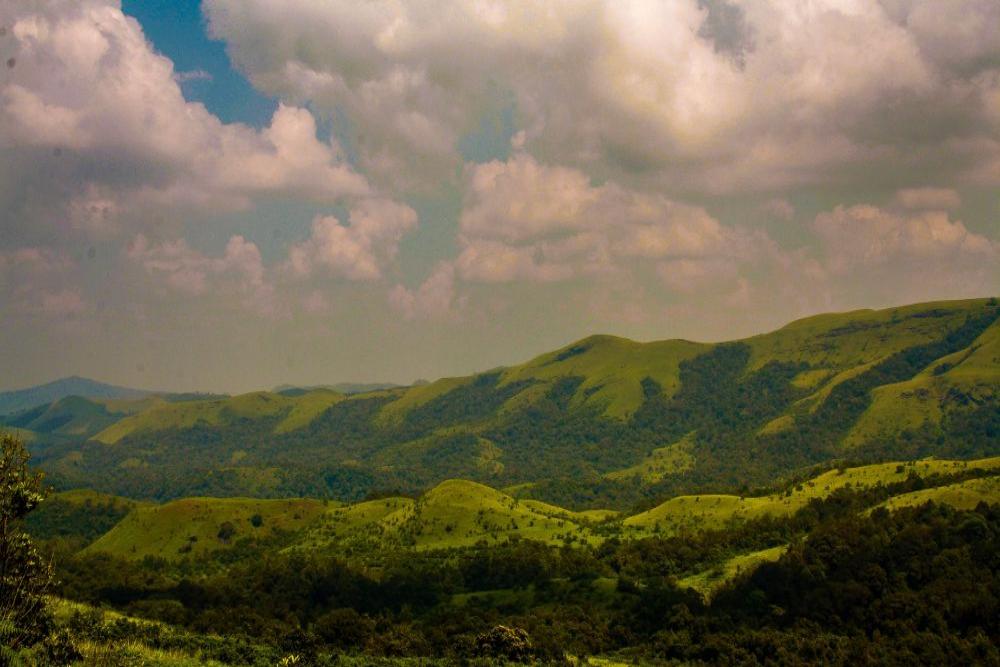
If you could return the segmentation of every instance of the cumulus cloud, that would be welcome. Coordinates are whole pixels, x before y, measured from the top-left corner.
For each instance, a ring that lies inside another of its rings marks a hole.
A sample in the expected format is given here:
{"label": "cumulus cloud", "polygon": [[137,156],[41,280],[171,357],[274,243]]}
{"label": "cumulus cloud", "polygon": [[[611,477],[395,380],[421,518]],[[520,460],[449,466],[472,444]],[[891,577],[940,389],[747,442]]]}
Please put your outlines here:
{"label": "cumulus cloud", "polygon": [[458,139],[475,128],[483,111],[510,100],[516,108],[526,148],[547,161],[668,188],[723,192],[778,188],[836,180],[861,180],[892,163],[900,179],[915,171],[989,179],[999,150],[983,146],[1000,128],[997,46],[1000,42],[996,3],[986,0],[884,0],[880,3],[824,0],[802,4],[755,0],[683,0],[678,2],[587,0],[527,4],[507,1],[414,3],[291,0],[278,7],[268,0],[206,0],[205,7],[213,33],[228,42],[236,59],[261,89],[297,103],[308,101],[327,114],[345,109],[354,124],[362,163],[375,174],[396,183],[448,177],[459,164]]}
{"label": "cumulus cloud", "polygon": [[516,151],[508,161],[495,161],[468,168],[466,201],[460,219],[460,254],[455,263],[463,279],[484,282],[508,282],[513,280],[556,281],[583,275],[607,274],[637,260],[698,259],[734,260],[755,252],[756,237],[743,230],[726,227],[700,207],[681,203],[660,195],[650,195],[619,186],[613,182],[593,186],[583,172],[571,168],[542,165],[525,152]]}
{"label": "cumulus cloud", "polygon": [[907,209],[942,210],[948,210],[957,208],[961,206],[961,196],[952,188],[941,188],[925,187],[923,188],[911,188],[901,189],[896,192],[895,199],[898,204]]}
{"label": "cumulus cloud", "polygon": [[77,287],[69,286],[78,266],[67,254],[49,248],[39,247],[25,247],[18,249],[0,252],[0,300],[14,313],[31,316],[45,316],[55,319],[75,317],[85,313],[88,307],[85,299]]}
{"label": "cumulus cloud", "polygon": [[961,221],[952,221],[946,213],[938,211],[898,214],[870,205],[858,205],[849,207],[839,206],[830,212],[821,213],[815,220],[815,230],[824,243],[823,247],[831,267],[836,270],[849,270],[852,266],[882,264],[902,259],[923,261],[946,260],[958,266],[963,264],[974,265],[984,262],[996,261],[1000,252],[1000,244],[968,230]]}
{"label": "cumulus cloud", "polygon": [[288,263],[293,273],[299,276],[310,275],[319,267],[333,275],[356,281],[373,281],[382,277],[383,267],[396,256],[402,236],[417,225],[417,214],[410,206],[383,199],[367,199],[359,202],[350,210],[346,226],[336,216],[318,216],[313,220],[311,236],[306,240],[293,246],[290,251]]}
{"label": "cumulus cloud", "polygon": [[154,243],[140,233],[129,245],[126,252],[129,260],[142,267],[147,274],[163,281],[164,285],[183,294],[194,296],[202,295],[210,290],[223,291],[229,290],[237,294],[248,309],[263,315],[277,315],[278,311],[273,284],[267,279],[260,252],[255,244],[238,235],[230,238],[221,257],[212,257],[190,247],[184,239]]}
{"label": "cumulus cloud", "polygon": [[151,207],[174,208],[187,205],[213,211],[246,207],[262,196],[292,196],[325,203],[370,194],[369,182],[346,163],[338,146],[318,140],[314,118],[306,109],[281,104],[268,127],[261,131],[239,124],[223,124],[199,103],[186,102],[177,83],[186,76],[175,72],[171,61],[153,51],[139,25],[110,0],[53,1],[9,4],[0,9],[0,23],[8,27],[5,46],[16,54],[16,66],[8,69],[0,86],[0,147],[9,155],[8,174],[23,181],[23,195],[9,205],[53,211],[42,218],[62,220],[89,230],[113,228],[116,220],[129,211],[136,220]]}
{"label": "cumulus cloud", "polygon": [[395,285],[389,292],[389,304],[402,314],[405,319],[430,318],[456,315],[456,305],[460,308],[461,303],[456,304],[455,275],[454,266],[448,262],[440,262],[425,281],[417,289],[411,290],[400,284]]}

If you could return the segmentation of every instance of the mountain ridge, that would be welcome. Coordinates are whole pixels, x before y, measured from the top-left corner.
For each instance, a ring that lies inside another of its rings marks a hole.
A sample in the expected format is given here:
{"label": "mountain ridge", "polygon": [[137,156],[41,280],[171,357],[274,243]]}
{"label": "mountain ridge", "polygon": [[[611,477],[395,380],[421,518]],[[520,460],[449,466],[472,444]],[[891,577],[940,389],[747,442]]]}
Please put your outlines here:
{"label": "mountain ridge", "polygon": [[[995,299],[975,299],[811,316],[769,333],[720,344],[673,340],[642,343],[607,335],[590,336],[516,365],[420,385],[347,395],[321,389],[292,395],[264,392],[175,404],[163,403],[124,416],[83,442],[33,443],[42,466],[64,485],[106,484],[102,491],[164,499],[184,495],[316,495],[351,501],[374,490],[395,488],[414,493],[455,476],[499,487],[521,486],[535,499],[577,509],[624,506],[655,495],[763,484],[818,464],[844,458],[873,462],[912,455],[983,456],[1000,454],[1000,443],[991,428],[1000,394],[999,309]],[[902,413],[920,418],[896,419]]]}

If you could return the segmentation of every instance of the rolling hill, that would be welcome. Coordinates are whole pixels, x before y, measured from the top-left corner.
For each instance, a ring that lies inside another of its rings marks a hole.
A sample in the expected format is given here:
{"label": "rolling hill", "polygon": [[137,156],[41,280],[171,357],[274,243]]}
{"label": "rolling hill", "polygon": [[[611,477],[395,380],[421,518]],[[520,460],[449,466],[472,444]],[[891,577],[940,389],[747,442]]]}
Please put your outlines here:
{"label": "rolling hill", "polygon": [[38,461],[60,487],[91,486],[107,492],[162,500],[193,495],[318,496],[351,502],[373,491],[400,490],[415,494],[451,478],[465,478],[495,487],[516,487],[516,495],[571,508],[626,508],[644,499],[766,485],[819,464],[846,459],[869,462],[927,457],[974,458],[1000,454],[1000,308],[993,298],[818,315],[745,340],[714,344],[675,340],[641,343],[611,336],[592,336],[515,366],[419,385],[348,395],[322,389],[150,404],[130,414],[113,414],[98,432],[96,419],[52,447],[35,447]]}
{"label": "rolling hill", "polygon": [[[716,494],[674,497],[650,510],[625,517],[611,511],[576,512],[532,500],[520,500],[495,489],[467,480],[446,480],[416,498],[396,496],[345,504],[306,499],[270,500],[239,498],[186,498],[159,505],[142,504],[78,491],[56,497],[66,503],[97,507],[107,503],[127,510],[127,514],[85,549],[83,553],[109,553],[132,561],[154,556],[174,562],[240,546],[247,538],[277,551],[330,554],[375,565],[387,554],[495,546],[511,539],[530,540],[553,546],[598,546],[609,538],[622,541],[677,537],[689,541],[705,531],[730,531],[745,523],[767,517],[786,520],[813,501],[827,499],[840,490],[890,489],[919,479],[927,487],[914,491],[894,491],[884,502],[868,505],[893,510],[921,505],[929,501],[962,509],[1000,502],[1000,457],[971,461],[928,460],[884,463],[823,472],[770,495],[741,497]],[[783,554],[788,546],[780,544],[743,551],[717,553],[714,565],[686,576],[681,582],[708,597],[725,582]]]}
{"label": "rolling hill", "polygon": [[325,508],[321,501],[304,499],[288,500],[273,500],[226,498],[187,498],[162,505],[137,507],[119,523],[88,547],[86,551],[112,553],[128,558],[141,559],[147,556],[176,559],[188,554],[197,555],[232,546],[244,538],[265,539],[284,532],[296,531],[317,517]]}

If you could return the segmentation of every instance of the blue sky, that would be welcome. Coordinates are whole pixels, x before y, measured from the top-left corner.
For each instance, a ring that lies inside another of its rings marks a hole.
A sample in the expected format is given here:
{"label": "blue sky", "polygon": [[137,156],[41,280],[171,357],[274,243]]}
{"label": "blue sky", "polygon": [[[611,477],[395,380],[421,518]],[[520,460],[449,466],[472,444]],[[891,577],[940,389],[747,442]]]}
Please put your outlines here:
{"label": "blue sky", "polygon": [[155,49],[172,60],[177,71],[189,74],[205,72],[210,78],[192,77],[181,85],[186,99],[204,104],[210,112],[226,123],[240,122],[259,128],[267,125],[277,105],[277,99],[259,93],[232,64],[227,54],[224,42],[209,39],[199,0],[123,0],[121,11],[139,21],[147,38]]}
{"label": "blue sky", "polygon": [[557,0],[546,4],[327,0],[128,0],[41,1],[0,5],[0,146],[0,286],[2,390],[75,374],[139,387],[236,392],[287,383],[412,380],[465,373],[519,361],[599,331],[641,339],[725,340],[751,335],[813,313],[1000,293],[1000,15],[994,0],[887,2],[820,0],[798,8],[775,0],[682,0],[670,3]]}

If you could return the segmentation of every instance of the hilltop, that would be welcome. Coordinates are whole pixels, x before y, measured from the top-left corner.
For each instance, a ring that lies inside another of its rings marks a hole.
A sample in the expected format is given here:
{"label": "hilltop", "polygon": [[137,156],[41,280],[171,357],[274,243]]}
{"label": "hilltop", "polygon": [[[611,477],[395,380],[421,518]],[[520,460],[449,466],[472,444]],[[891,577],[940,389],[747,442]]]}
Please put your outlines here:
{"label": "hilltop", "polygon": [[373,491],[396,489],[415,494],[454,477],[510,489],[515,496],[567,507],[625,509],[644,499],[771,484],[816,465],[841,460],[873,462],[930,456],[968,458],[1000,454],[1000,321],[996,299],[976,299],[817,315],[744,340],[713,344],[676,340],[643,343],[606,335],[591,336],[518,365],[407,387],[394,387],[350,395],[325,389],[266,392],[183,402],[154,401],[67,421],[57,442],[39,440],[32,445],[39,463],[61,487],[90,486],[108,492],[160,500],[190,495],[315,496],[353,502]]}

